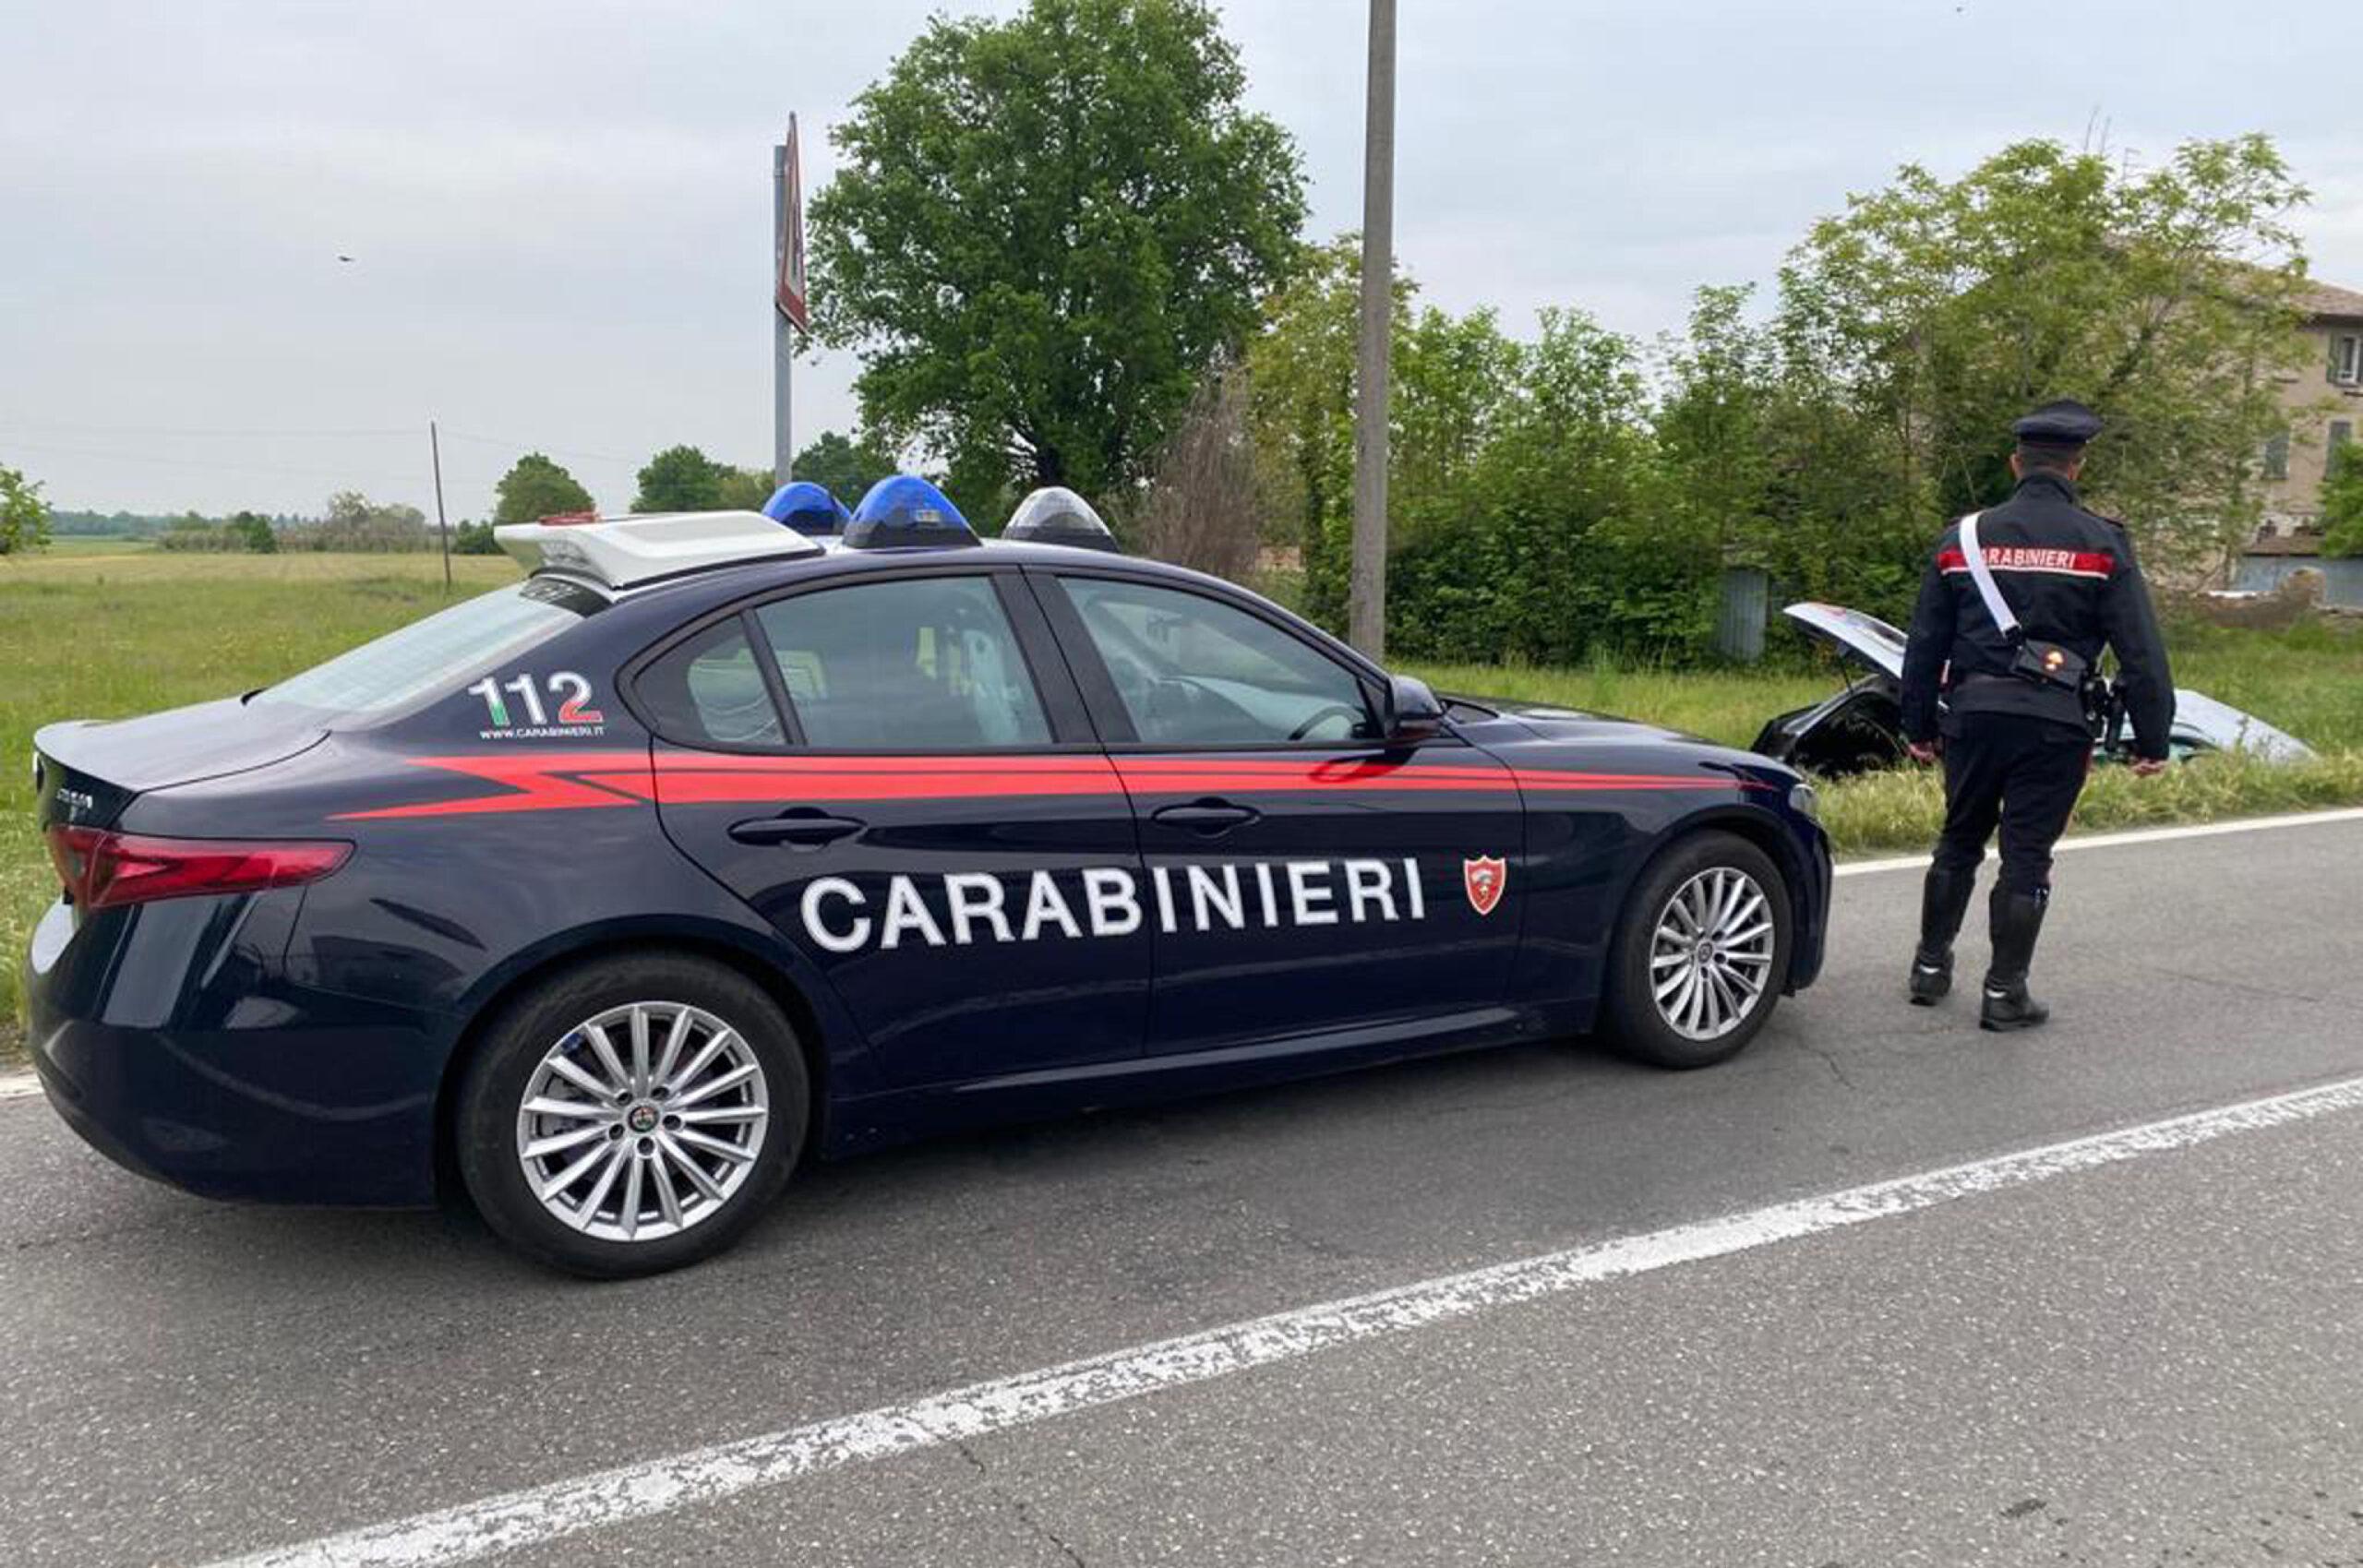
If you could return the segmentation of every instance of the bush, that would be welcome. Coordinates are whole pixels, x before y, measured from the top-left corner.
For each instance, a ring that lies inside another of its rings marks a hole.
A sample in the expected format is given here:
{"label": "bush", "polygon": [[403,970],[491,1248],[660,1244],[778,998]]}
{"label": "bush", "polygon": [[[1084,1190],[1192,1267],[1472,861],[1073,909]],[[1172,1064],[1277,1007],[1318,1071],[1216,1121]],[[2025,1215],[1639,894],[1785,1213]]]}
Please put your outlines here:
{"label": "bush", "polygon": [[1217,370],[1202,382],[1159,455],[1145,497],[1126,523],[1131,544],[1138,553],[1241,582],[1253,575],[1260,551],[1265,499],[1253,449],[1247,436],[1248,404],[1244,376]]}

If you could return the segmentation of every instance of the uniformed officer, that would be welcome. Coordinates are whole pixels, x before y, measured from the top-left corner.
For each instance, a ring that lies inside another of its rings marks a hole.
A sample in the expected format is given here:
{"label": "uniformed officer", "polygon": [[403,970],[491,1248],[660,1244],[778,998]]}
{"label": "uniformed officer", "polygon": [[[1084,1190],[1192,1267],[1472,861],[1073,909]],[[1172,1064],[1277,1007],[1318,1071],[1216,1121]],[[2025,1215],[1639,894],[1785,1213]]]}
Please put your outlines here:
{"label": "uniformed officer", "polygon": [[2085,447],[2103,423],[2083,404],[2060,400],[2014,423],[2016,490],[2006,503],[1958,521],[1945,532],[1928,565],[1910,628],[1902,681],[1901,726],[1913,758],[1925,764],[1943,758],[1948,816],[1925,884],[1922,926],[1908,987],[1914,1005],[1933,1005],[1949,990],[1953,947],[1988,839],[2000,828],[2001,872],[1989,902],[1992,958],[1983,988],[1980,1024],[1990,1031],[2035,1027],[2049,1015],[2028,993],[2027,975],[2049,897],[2052,848],[2067,824],[2093,757],[2092,676],[2105,643],[2116,652],[2134,741],[2134,772],[2147,777],[2164,767],[2174,693],[2146,585],[2124,526],[2083,509],[2076,487]]}

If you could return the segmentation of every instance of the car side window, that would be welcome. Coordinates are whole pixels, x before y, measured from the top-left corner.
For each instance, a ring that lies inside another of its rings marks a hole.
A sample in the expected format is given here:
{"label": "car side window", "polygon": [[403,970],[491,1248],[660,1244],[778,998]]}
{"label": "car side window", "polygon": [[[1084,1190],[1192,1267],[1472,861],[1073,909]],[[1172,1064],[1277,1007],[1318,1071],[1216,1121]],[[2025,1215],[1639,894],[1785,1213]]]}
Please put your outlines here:
{"label": "car side window", "polygon": [[778,748],[785,740],[781,720],[739,617],[716,624],[666,652],[640,675],[633,689],[657,734],[686,744]]}
{"label": "car side window", "polygon": [[1183,748],[1371,739],[1377,734],[1363,685],[1354,672],[1257,616],[1200,594],[1125,581],[1066,576],[1060,580],[1103,662],[1141,742]]}
{"label": "car side window", "polygon": [[755,612],[807,744],[819,748],[858,749],[984,749],[1047,746],[1053,738],[1038,692],[991,581],[983,576],[941,576],[826,588],[763,605]]}

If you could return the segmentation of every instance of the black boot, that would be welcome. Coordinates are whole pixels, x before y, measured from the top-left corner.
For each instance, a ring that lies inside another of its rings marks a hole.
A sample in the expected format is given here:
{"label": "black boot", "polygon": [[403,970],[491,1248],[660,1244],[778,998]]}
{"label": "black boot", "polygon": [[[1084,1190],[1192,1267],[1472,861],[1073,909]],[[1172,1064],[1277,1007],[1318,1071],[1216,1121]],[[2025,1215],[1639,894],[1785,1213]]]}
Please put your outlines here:
{"label": "black boot", "polygon": [[1951,979],[1953,945],[1973,890],[1976,868],[1958,869],[1933,864],[1925,880],[1920,938],[1909,979],[1909,997],[1914,1006],[1932,1006],[1949,992]]}
{"label": "black boot", "polygon": [[2049,1010],[2028,994],[2027,976],[2047,905],[2047,892],[2037,894],[2020,893],[1997,885],[1989,903],[1992,962],[1984,984],[1980,1021],[1982,1029],[2000,1032],[2035,1027],[2046,1022]]}

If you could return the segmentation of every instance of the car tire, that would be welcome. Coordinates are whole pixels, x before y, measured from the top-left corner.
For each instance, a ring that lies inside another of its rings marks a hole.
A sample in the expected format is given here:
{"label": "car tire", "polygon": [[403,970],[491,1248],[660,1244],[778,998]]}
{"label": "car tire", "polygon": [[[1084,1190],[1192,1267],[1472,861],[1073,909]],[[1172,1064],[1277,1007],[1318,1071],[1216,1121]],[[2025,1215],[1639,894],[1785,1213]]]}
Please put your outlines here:
{"label": "car tire", "polygon": [[534,983],[491,1017],[462,1082],[453,1118],[457,1162],[465,1188],[490,1228],[521,1251],[553,1268],[593,1278],[629,1278],[675,1269],[723,1251],[762,1215],[785,1185],[801,1152],[810,1105],[809,1075],[793,1028],[769,996],[739,972],[690,955],[659,953],[589,960]]}
{"label": "car tire", "polygon": [[1763,1026],[1783,987],[1790,960],[1793,909],[1786,881],[1769,856],[1749,841],[1726,832],[1707,831],[1677,840],[1645,868],[1626,904],[1610,955],[1603,1019],[1612,1043],[1627,1056],[1660,1067],[1685,1070],[1714,1065],[1738,1054]]}

